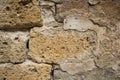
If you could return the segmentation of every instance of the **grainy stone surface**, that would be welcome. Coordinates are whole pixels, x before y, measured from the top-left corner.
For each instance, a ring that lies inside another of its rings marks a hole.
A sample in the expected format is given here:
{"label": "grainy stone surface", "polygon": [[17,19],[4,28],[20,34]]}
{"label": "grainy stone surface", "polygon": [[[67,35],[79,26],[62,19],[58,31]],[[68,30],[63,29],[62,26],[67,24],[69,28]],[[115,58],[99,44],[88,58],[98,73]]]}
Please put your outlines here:
{"label": "grainy stone surface", "polygon": [[[15,1],[11,0],[0,0],[3,1],[7,1],[6,5],[0,3],[0,10],[2,6],[6,6],[0,12],[0,29],[8,29],[5,31],[0,31],[0,80],[120,80],[120,0],[40,0],[40,4],[38,0],[19,0]],[[26,31],[28,30],[24,28],[29,28],[31,27],[35,27],[30,29],[30,33]],[[43,27],[38,27],[41,26]]]}
{"label": "grainy stone surface", "polygon": [[65,31],[62,29],[57,28],[55,29],[47,29],[43,30],[39,28],[36,28],[32,29],[30,34],[31,36],[31,38],[29,44],[31,46],[29,46],[30,51],[28,55],[35,61],[40,62],[45,62],[52,63],[50,62],[56,63],[61,62],[63,60],[68,58],[69,57],[73,57],[78,54],[81,53],[82,55],[82,52],[86,49],[91,48],[92,50],[92,45],[91,45],[89,40],[86,38],[88,38],[87,34],[89,33],[85,32],[87,33],[82,33],[72,30]]}
{"label": "grainy stone surface", "polygon": [[12,65],[14,64],[1,64],[0,67],[0,80],[50,80],[50,78],[51,66],[46,64],[38,64],[27,61],[28,62],[24,62],[23,64]]}
{"label": "grainy stone surface", "polygon": [[11,28],[9,29],[14,28],[19,28],[23,29],[24,28],[28,28],[36,26],[42,26],[42,22],[39,4],[39,0],[6,0],[6,4],[5,2],[3,6],[4,10],[1,12],[0,17],[0,29],[4,29]]}
{"label": "grainy stone surface", "polygon": [[16,63],[23,62],[24,61],[26,57],[26,53],[27,49],[26,48],[26,44],[28,37],[27,38],[28,32],[22,32],[18,31],[16,32],[12,32],[0,31],[0,62],[9,62]]}

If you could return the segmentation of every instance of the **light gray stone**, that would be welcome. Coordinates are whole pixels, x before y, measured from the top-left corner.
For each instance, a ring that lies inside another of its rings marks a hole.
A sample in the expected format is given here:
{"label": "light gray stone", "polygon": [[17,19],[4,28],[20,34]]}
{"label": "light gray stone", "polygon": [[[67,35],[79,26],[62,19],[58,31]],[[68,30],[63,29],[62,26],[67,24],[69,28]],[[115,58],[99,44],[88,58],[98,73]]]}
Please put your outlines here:
{"label": "light gray stone", "polygon": [[6,62],[19,63],[25,61],[26,57],[26,54],[27,50],[26,45],[28,38],[28,32],[24,32],[18,31],[14,32],[0,31],[0,61],[1,63],[4,62],[8,63]]}
{"label": "light gray stone", "polygon": [[72,16],[67,16],[65,20],[64,21],[64,27],[62,28],[67,29],[72,29],[80,31],[88,31],[86,30],[90,29],[95,26],[91,21],[84,17],[82,17],[78,15],[70,15]]}

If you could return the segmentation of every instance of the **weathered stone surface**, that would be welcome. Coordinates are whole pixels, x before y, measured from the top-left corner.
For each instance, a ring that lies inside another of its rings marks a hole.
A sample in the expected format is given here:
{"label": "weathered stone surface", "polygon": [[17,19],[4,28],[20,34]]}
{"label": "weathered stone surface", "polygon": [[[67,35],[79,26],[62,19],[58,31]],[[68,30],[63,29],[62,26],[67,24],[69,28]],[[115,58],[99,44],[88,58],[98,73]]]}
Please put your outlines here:
{"label": "weathered stone surface", "polygon": [[28,32],[22,32],[18,31],[14,32],[0,31],[0,62],[9,62],[16,63],[23,62],[24,61],[26,57],[26,53],[27,49],[26,48],[26,44],[28,37],[27,38]]}
{"label": "weathered stone surface", "polygon": [[[27,38],[27,32],[19,32],[18,30],[13,32],[11,30],[3,32],[2,30],[0,33],[0,63],[9,62],[17,64],[0,64],[0,80],[50,80],[50,75],[52,80],[120,80],[120,0],[40,0],[40,6],[41,12],[39,9],[38,0],[21,0],[13,1],[7,0],[7,4],[4,9],[2,14],[0,14],[0,29],[17,28],[21,28],[21,29],[25,28],[36,27],[31,29],[30,34],[30,39],[29,43],[26,42]],[[25,59],[27,60],[29,59],[37,63],[35,63],[28,61],[24,63]],[[26,44],[29,49],[29,53],[26,53]],[[37,28],[39,26],[43,23],[42,28]],[[22,62],[22,65],[17,63]],[[1,21],[6,20],[5,23]],[[42,64],[46,62],[48,64]],[[52,70],[50,69],[52,65]],[[0,8],[1,10],[1,3]],[[42,16],[42,21],[41,19]]]}
{"label": "weathered stone surface", "polygon": [[54,17],[55,13],[55,4],[52,2],[44,1],[40,1],[41,10],[41,14],[43,19],[43,24],[46,25],[47,24],[55,21]]}
{"label": "weathered stone surface", "polygon": [[88,19],[88,18],[77,15],[71,15],[67,16],[64,20],[64,27],[62,28],[67,29],[72,29],[80,31],[88,31],[86,30],[91,29],[96,26]]}
{"label": "weathered stone surface", "polygon": [[40,26],[42,25],[42,21],[40,11],[41,13],[39,6],[39,0],[6,0],[6,4],[5,2],[3,6],[4,10],[1,12],[0,17],[0,29],[13,28],[19,28],[23,29],[24,28],[28,28],[36,26]]}
{"label": "weathered stone surface", "polygon": [[84,76],[82,80],[119,80],[120,78],[114,74],[116,73],[111,69],[105,69],[107,70],[100,69],[96,69],[89,72],[85,73],[84,72],[82,76]]}
{"label": "weathered stone surface", "polygon": [[56,3],[60,3],[59,4],[61,3],[70,2],[78,2],[82,0],[45,0],[43,1],[48,1]]}
{"label": "weathered stone surface", "polygon": [[71,59],[69,60],[65,60],[67,61],[61,64],[60,65],[62,70],[68,72],[70,74],[74,75],[81,72],[86,72],[91,70],[97,67],[95,66],[94,62],[94,59],[88,59],[79,61],[81,60]]}
{"label": "weathered stone surface", "polygon": [[87,1],[82,0],[78,2],[74,1],[71,2],[71,1],[66,2],[61,4],[57,4],[56,7],[57,7],[56,12],[56,14],[55,19],[59,22],[64,22],[62,21],[66,18],[65,17],[71,14],[76,14],[82,16],[88,16],[88,6]]}
{"label": "weathered stone surface", "polygon": [[0,67],[0,80],[50,80],[50,78],[51,66],[46,64],[37,64],[30,62],[26,62],[21,64],[16,65],[10,64],[1,64]]}
{"label": "weathered stone surface", "polygon": [[107,29],[106,33],[102,34],[105,36],[102,40],[98,39],[100,40],[98,47],[99,45],[98,50],[99,48],[99,54],[96,59],[97,60],[95,60],[97,65],[101,68],[111,68],[115,65],[118,65],[120,62],[120,36],[119,38],[120,34],[119,30],[120,30],[119,26],[117,26],[117,30],[113,31]]}
{"label": "weathered stone surface", "polygon": [[119,16],[120,10],[120,5],[118,1],[113,1],[109,0],[107,1],[101,2],[100,4],[89,8],[90,12],[89,10],[89,18],[90,16],[91,20],[95,21],[93,22],[97,24],[100,26],[105,26],[111,29],[111,30],[115,30],[115,25],[120,19],[120,14]]}
{"label": "weathered stone surface", "polygon": [[53,29],[45,29],[39,28],[35,28],[31,30],[31,38],[29,44],[30,46],[29,47],[30,51],[29,54],[28,54],[31,59],[38,62],[45,62],[52,63],[50,62],[57,63],[63,61],[69,57],[74,57],[76,55],[80,53],[82,54],[84,50],[90,49],[90,48],[92,49],[93,48],[92,45],[93,44],[91,40],[89,40],[88,33],[92,34],[92,32],[81,33],[73,30],[64,31],[64,30],[59,28]]}
{"label": "weathered stone surface", "polygon": [[55,70],[54,74],[55,72],[55,75],[54,80],[119,80],[120,78],[120,77],[116,75],[114,71],[111,69],[104,69],[106,70],[102,69],[95,69],[93,70],[88,72],[75,74],[76,75],[71,75],[65,72],[59,70]]}
{"label": "weathered stone surface", "polygon": [[63,72],[60,70],[55,70],[54,73],[54,80],[82,80],[77,78],[79,77],[73,76],[65,72]]}
{"label": "weathered stone surface", "polygon": [[101,0],[88,0],[88,3],[91,5],[95,5],[101,2],[99,1]]}

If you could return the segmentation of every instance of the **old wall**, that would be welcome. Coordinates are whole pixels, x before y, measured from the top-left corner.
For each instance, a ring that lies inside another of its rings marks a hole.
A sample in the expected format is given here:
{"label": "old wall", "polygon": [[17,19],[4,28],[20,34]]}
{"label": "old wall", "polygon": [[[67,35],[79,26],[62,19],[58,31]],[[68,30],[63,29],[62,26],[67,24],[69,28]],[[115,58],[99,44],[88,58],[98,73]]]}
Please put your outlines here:
{"label": "old wall", "polygon": [[120,80],[120,0],[39,0],[3,0],[5,1],[0,0],[0,10],[1,8],[0,15],[0,80]]}

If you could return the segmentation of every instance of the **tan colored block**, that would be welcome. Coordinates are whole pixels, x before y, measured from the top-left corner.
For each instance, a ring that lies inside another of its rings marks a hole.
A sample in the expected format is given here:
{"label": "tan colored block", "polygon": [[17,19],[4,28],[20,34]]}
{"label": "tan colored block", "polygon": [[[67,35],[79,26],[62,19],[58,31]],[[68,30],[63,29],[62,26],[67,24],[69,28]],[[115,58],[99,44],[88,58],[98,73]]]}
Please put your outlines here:
{"label": "tan colored block", "polygon": [[18,31],[14,32],[0,31],[0,63],[5,62],[9,62],[16,63],[23,62],[25,60],[26,56],[26,50],[27,52],[26,44],[28,37],[27,38],[28,32],[22,32]]}
{"label": "tan colored block", "polygon": [[73,57],[77,54],[79,53],[83,54],[81,53],[86,49],[91,47],[90,42],[87,38],[88,38],[88,36],[87,31],[84,35],[84,33],[80,33],[76,31],[72,30],[65,31],[60,29],[48,29],[44,30],[37,28],[33,28],[35,29],[31,30],[31,38],[29,43],[29,47],[30,51],[29,54],[28,54],[31,59],[38,62],[56,63],[57,63],[61,62],[65,60],[69,57]]}
{"label": "tan colored block", "polygon": [[0,4],[2,9],[4,10],[0,12],[0,29],[17,28],[28,28],[36,26],[40,26],[42,25],[42,21],[40,13],[41,12],[40,9],[39,4],[39,0],[6,0],[6,3],[2,4],[4,5]]}
{"label": "tan colored block", "polygon": [[8,64],[4,64],[0,65],[0,80],[50,80],[50,78],[51,66],[46,64],[39,64],[31,63],[31,61],[29,65],[29,62],[24,62],[26,63],[16,65]]}

